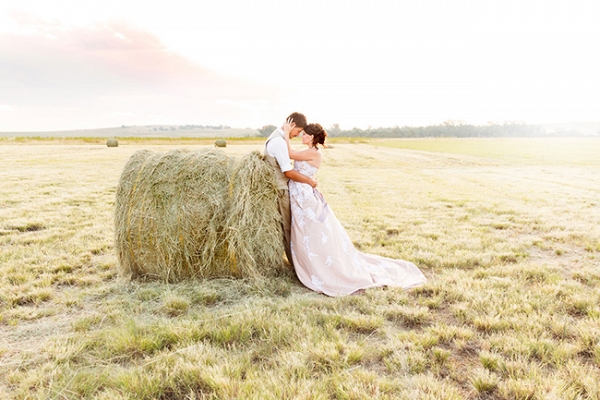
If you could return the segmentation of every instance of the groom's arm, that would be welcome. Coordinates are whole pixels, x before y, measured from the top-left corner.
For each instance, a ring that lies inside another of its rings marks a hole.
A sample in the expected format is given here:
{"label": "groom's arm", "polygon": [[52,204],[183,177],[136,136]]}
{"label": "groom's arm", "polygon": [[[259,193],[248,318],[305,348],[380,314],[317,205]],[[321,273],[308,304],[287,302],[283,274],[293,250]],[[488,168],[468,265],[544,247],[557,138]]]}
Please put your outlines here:
{"label": "groom's arm", "polygon": [[317,181],[295,170],[288,170],[290,171],[285,171],[284,174],[288,179],[291,179],[295,181],[308,184],[313,187],[313,188],[317,186]]}
{"label": "groom's arm", "polygon": [[292,169],[291,161],[287,149],[287,145],[284,138],[280,137],[281,138],[273,138],[267,145],[267,151],[276,158],[283,174],[289,179],[311,185],[313,188],[317,186],[317,181],[297,171]]}

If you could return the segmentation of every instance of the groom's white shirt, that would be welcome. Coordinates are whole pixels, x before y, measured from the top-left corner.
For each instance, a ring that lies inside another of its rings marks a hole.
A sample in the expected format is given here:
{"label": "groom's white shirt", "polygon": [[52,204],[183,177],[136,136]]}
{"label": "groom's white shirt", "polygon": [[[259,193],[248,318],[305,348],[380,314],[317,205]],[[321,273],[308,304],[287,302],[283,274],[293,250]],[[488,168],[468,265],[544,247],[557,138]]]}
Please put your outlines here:
{"label": "groom's white shirt", "polygon": [[275,158],[280,166],[282,172],[284,173],[293,169],[287,146],[284,137],[285,132],[281,128],[277,128],[271,135],[267,142],[266,147],[267,154]]}

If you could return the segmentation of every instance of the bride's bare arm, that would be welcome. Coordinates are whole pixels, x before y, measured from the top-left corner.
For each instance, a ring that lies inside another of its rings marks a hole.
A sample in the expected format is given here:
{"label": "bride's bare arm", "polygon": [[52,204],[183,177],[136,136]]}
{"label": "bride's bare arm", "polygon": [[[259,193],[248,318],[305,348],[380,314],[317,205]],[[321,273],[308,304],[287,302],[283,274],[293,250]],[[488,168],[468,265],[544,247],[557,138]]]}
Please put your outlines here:
{"label": "bride's bare arm", "polygon": [[297,161],[310,161],[315,159],[319,153],[318,152],[315,148],[311,148],[300,151],[296,151],[290,148],[289,145],[289,141],[288,143],[288,150],[290,158],[291,159]]}
{"label": "bride's bare arm", "polygon": [[290,159],[297,161],[310,161],[321,155],[315,148],[311,148],[299,151],[292,149],[291,144],[291,140],[289,136],[289,132],[296,126],[292,123],[290,121],[286,121],[286,124],[282,127],[284,131],[284,138],[286,142]]}

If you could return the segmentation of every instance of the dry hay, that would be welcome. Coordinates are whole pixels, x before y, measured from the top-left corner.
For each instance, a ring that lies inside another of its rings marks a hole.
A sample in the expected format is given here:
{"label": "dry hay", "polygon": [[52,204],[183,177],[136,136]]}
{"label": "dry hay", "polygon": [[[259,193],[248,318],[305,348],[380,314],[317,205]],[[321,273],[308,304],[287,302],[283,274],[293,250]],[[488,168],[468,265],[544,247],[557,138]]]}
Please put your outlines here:
{"label": "dry hay", "polygon": [[106,144],[108,148],[109,147],[118,147],[118,140],[115,138],[112,138],[108,139]]}
{"label": "dry hay", "polygon": [[282,235],[277,200],[278,192],[273,170],[257,151],[240,158],[229,158],[220,149],[204,149],[194,152],[181,150],[159,153],[143,150],[133,154],[123,170],[117,190],[115,217],[115,244],[121,272],[135,278],[153,278],[172,282],[190,278],[251,277],[272,276],[284,272]]}
{"label": "dry hay", "polygon": [[223,148],[226,147],[227,143],[225,139],[219,139],[215,140],[215,147],[219,147]]}

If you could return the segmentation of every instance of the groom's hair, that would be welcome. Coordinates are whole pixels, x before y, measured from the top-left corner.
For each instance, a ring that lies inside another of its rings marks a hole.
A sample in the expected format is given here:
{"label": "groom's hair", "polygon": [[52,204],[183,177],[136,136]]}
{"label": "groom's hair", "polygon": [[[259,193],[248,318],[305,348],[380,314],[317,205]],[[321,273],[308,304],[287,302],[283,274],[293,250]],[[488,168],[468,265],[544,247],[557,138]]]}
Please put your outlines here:
{"label": "groom's hair", "polygon": [[307,121],[306,117],[302,114],[297,112],[293,112],[288,118],[288,119],[292,119],[292,123],[293,121],[297,127],[304,128],[307,126]]}

